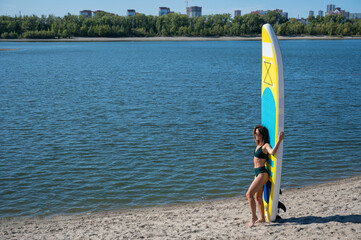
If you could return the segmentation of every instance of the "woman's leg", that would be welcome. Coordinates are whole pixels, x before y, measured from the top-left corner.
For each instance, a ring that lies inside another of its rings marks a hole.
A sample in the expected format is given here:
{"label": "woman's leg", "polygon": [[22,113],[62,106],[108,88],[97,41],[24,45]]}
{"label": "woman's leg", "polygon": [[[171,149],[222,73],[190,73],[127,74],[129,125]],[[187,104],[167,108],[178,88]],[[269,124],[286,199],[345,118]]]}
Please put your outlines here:
{"label": "woman's leg", "polygon": [[261,188],[257,191],[255,195],[256,199],[257,206],[260,214],[260,219],[257,220],[256,223],[261,222],[265,222],[265,216],[263,200],[263,189],[264,184],[268,181],[268,174],[266,173],[262,173],[258,175],[262,175],[262,181],[263,183]]}
{"label": "woman's leg", "polygon": [[251,185],[246,195],[247,196],[251,211],[252,216],[251,221],[249,225],[249,227],[252,227],[255,223],[257,221],[256,208],[256,204],[254,198],[254,196],[258,191],[263,189],[263,186],[266,181],[263,175],[267,175],[267,179],[268,179],[268,175],[266,174],[259,174],[254,180]]}

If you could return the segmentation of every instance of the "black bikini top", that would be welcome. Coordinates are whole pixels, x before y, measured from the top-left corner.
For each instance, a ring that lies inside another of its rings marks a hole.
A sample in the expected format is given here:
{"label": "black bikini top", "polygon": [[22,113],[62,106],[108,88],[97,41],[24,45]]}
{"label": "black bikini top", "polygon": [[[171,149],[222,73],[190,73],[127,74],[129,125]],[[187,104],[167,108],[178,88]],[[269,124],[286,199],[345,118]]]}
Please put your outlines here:
{"label": "black bikini top", "polygon": [[[264,146],[260,147],[256,150],[258,151],[254,151],[254,157],[261,159],[266,159],[268,158],[267,154],[263,153],[262,148]],[[257,148],[256,146],[255,150]]]}

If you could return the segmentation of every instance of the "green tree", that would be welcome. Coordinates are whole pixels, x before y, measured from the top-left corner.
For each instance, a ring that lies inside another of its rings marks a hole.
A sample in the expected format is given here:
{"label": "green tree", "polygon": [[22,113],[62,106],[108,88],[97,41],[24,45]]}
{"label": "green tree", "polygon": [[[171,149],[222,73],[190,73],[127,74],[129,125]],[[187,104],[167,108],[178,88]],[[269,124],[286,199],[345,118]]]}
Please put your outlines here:
{"label": "green tree", "polygon": [[279,24],[277,30],[277,35],[281,35],[282,36],[292,34],[291,32],[290,34],[288,27],[288,23],[281,23],[283,24]]}
{"label": "green tree", "polygon": [[337,15],[336,19],[336,23],[340,24],[344,23],[346,19],[345,16],[341,15]]}
{"label": "green tree", "polygon": [[316,18],[313,16],[308,16],[307,21],[309,23],[316,23]]}
{"label": "green tree", "polygon": [[333,22],[330,22],[326,24],[326,30],[328,35],[333,36],[331,35],[336,35],[337,25],[337,24]]}
{"label": "green tree", "polygon": [[30,16],[24,16],[22,20],[22,25],[21,27],[23,32],[28,31],[35,31],[39,30],[39,27],[40,21],[38,17],[34,15]]}
{"label": "green tree", "polygon": [[278,35],[296,35],[303,34],[314,35],[318,34],[329,35],[361,35],[361,20],[347,20],[343,15],[328,15],[324,17],[308,17],[308,24],[301,23],[294,19],[289,20],[281,16],[279,12],[272,11],[263,17],[257,14],[249,14],[242,16],[238,16],[231,18],[230,14],[220,14],[189,18],[185,15],[171,13],[165,16],[147,16],[143,14],[139,14],[129,17],[118,16],[103,12],[99,12],[94,18],[68,14],[63,17],[56,17],[52,15],[38,17],[34,15],[19,17],[0,16],[0,37],[5,38],[27,37],[31,38],[68,37],[119,37],[142,36],[236,36],[261,34],[261,28],[264,23],[271,23]]}
{"label": "green tree", "polygon": [[361,35],[361,19],[358,19],[354,24],[354,30],[353,34],[356,35]]}
{"label": "green tree", "polygon": [[304,30],[307,35],[315,35],[316,33],[315,25],[314,23],[310,23],[305,26]]}
{"label": "green tree", "polygon": [[265,15],[264,20],[265,22],[270,24],[272,25],[276,25],[274,24],[278,23],[279,19],[281,18],[281,14],[275,11],[271,11],[269,12]]}
{"label": "green tree", "polygon": [[324,21],[324,17],[322,17],[319,15],[317,15],[316,19],[315,19],[317,23],[323,23]]}
{"label": "green tree", "polygon": [[260,15],[256,14],[248,14],[244,16],[245,18],[246,32],[247,30],[246,34],[260,34],[261,32],[262,26],[265,22],[263,18]]}

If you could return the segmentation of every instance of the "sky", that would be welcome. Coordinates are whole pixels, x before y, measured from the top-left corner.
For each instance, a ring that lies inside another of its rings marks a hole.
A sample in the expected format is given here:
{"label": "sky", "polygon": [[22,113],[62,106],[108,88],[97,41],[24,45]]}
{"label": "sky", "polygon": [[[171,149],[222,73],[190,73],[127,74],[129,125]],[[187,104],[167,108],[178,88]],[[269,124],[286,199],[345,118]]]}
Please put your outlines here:
{"label": "sky", "polygon": [[[32,15],[34,14],[38,16],[51,14],[62,17],[69,13],[77,16],[81,10],[101,10],[117,14],[122,16],[126,14],[126,9],[134,9],[138,12],[148,15],[158,15],[158,7],[168,7],[173,12],[185,14],[187,4],[184,0],[0,0],[0,15],[14,16],[25,15]],[[256,10],[268,10],[281,9],[288,14],[289,18],[307,18],[310,10],[314,10],[316,16],[319,10],[326,12],[327,4],[333,4],[351,13],[361,13],[361,0],[304,0],[302,1],[290,0],[198,0],[191,0],[187,3],[192,6],[202,6],[202,15],[229,13],[233,16],[235,10],[241,10],[243,15]]]}

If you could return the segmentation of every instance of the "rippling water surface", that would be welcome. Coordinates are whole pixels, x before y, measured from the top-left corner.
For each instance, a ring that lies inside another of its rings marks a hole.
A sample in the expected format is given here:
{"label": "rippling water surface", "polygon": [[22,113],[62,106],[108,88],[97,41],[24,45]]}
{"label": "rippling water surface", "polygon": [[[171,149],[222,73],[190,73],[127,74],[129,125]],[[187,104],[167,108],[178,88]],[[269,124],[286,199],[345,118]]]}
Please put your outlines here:
{"label": "rippling water surface", "polygon": [[[253,127],[260,122],[261,42],[226,42],[137,42],[101,43],[0,43],[0,48],[20,48],[24,50],[0,52],[0,217],[61,214],[113,210],[151,205],[204,200],[236,196],[245,193],[253,177],[252,151],[254,146],[251,134]],[[360,148],[361,122],[360,99],[361,40],[323,41],[306,41],[282,41],[280,45],[283,53],[286,103],[284,157],[282,187],[302,186],[354,175],[361,165],[356,155]]]}

